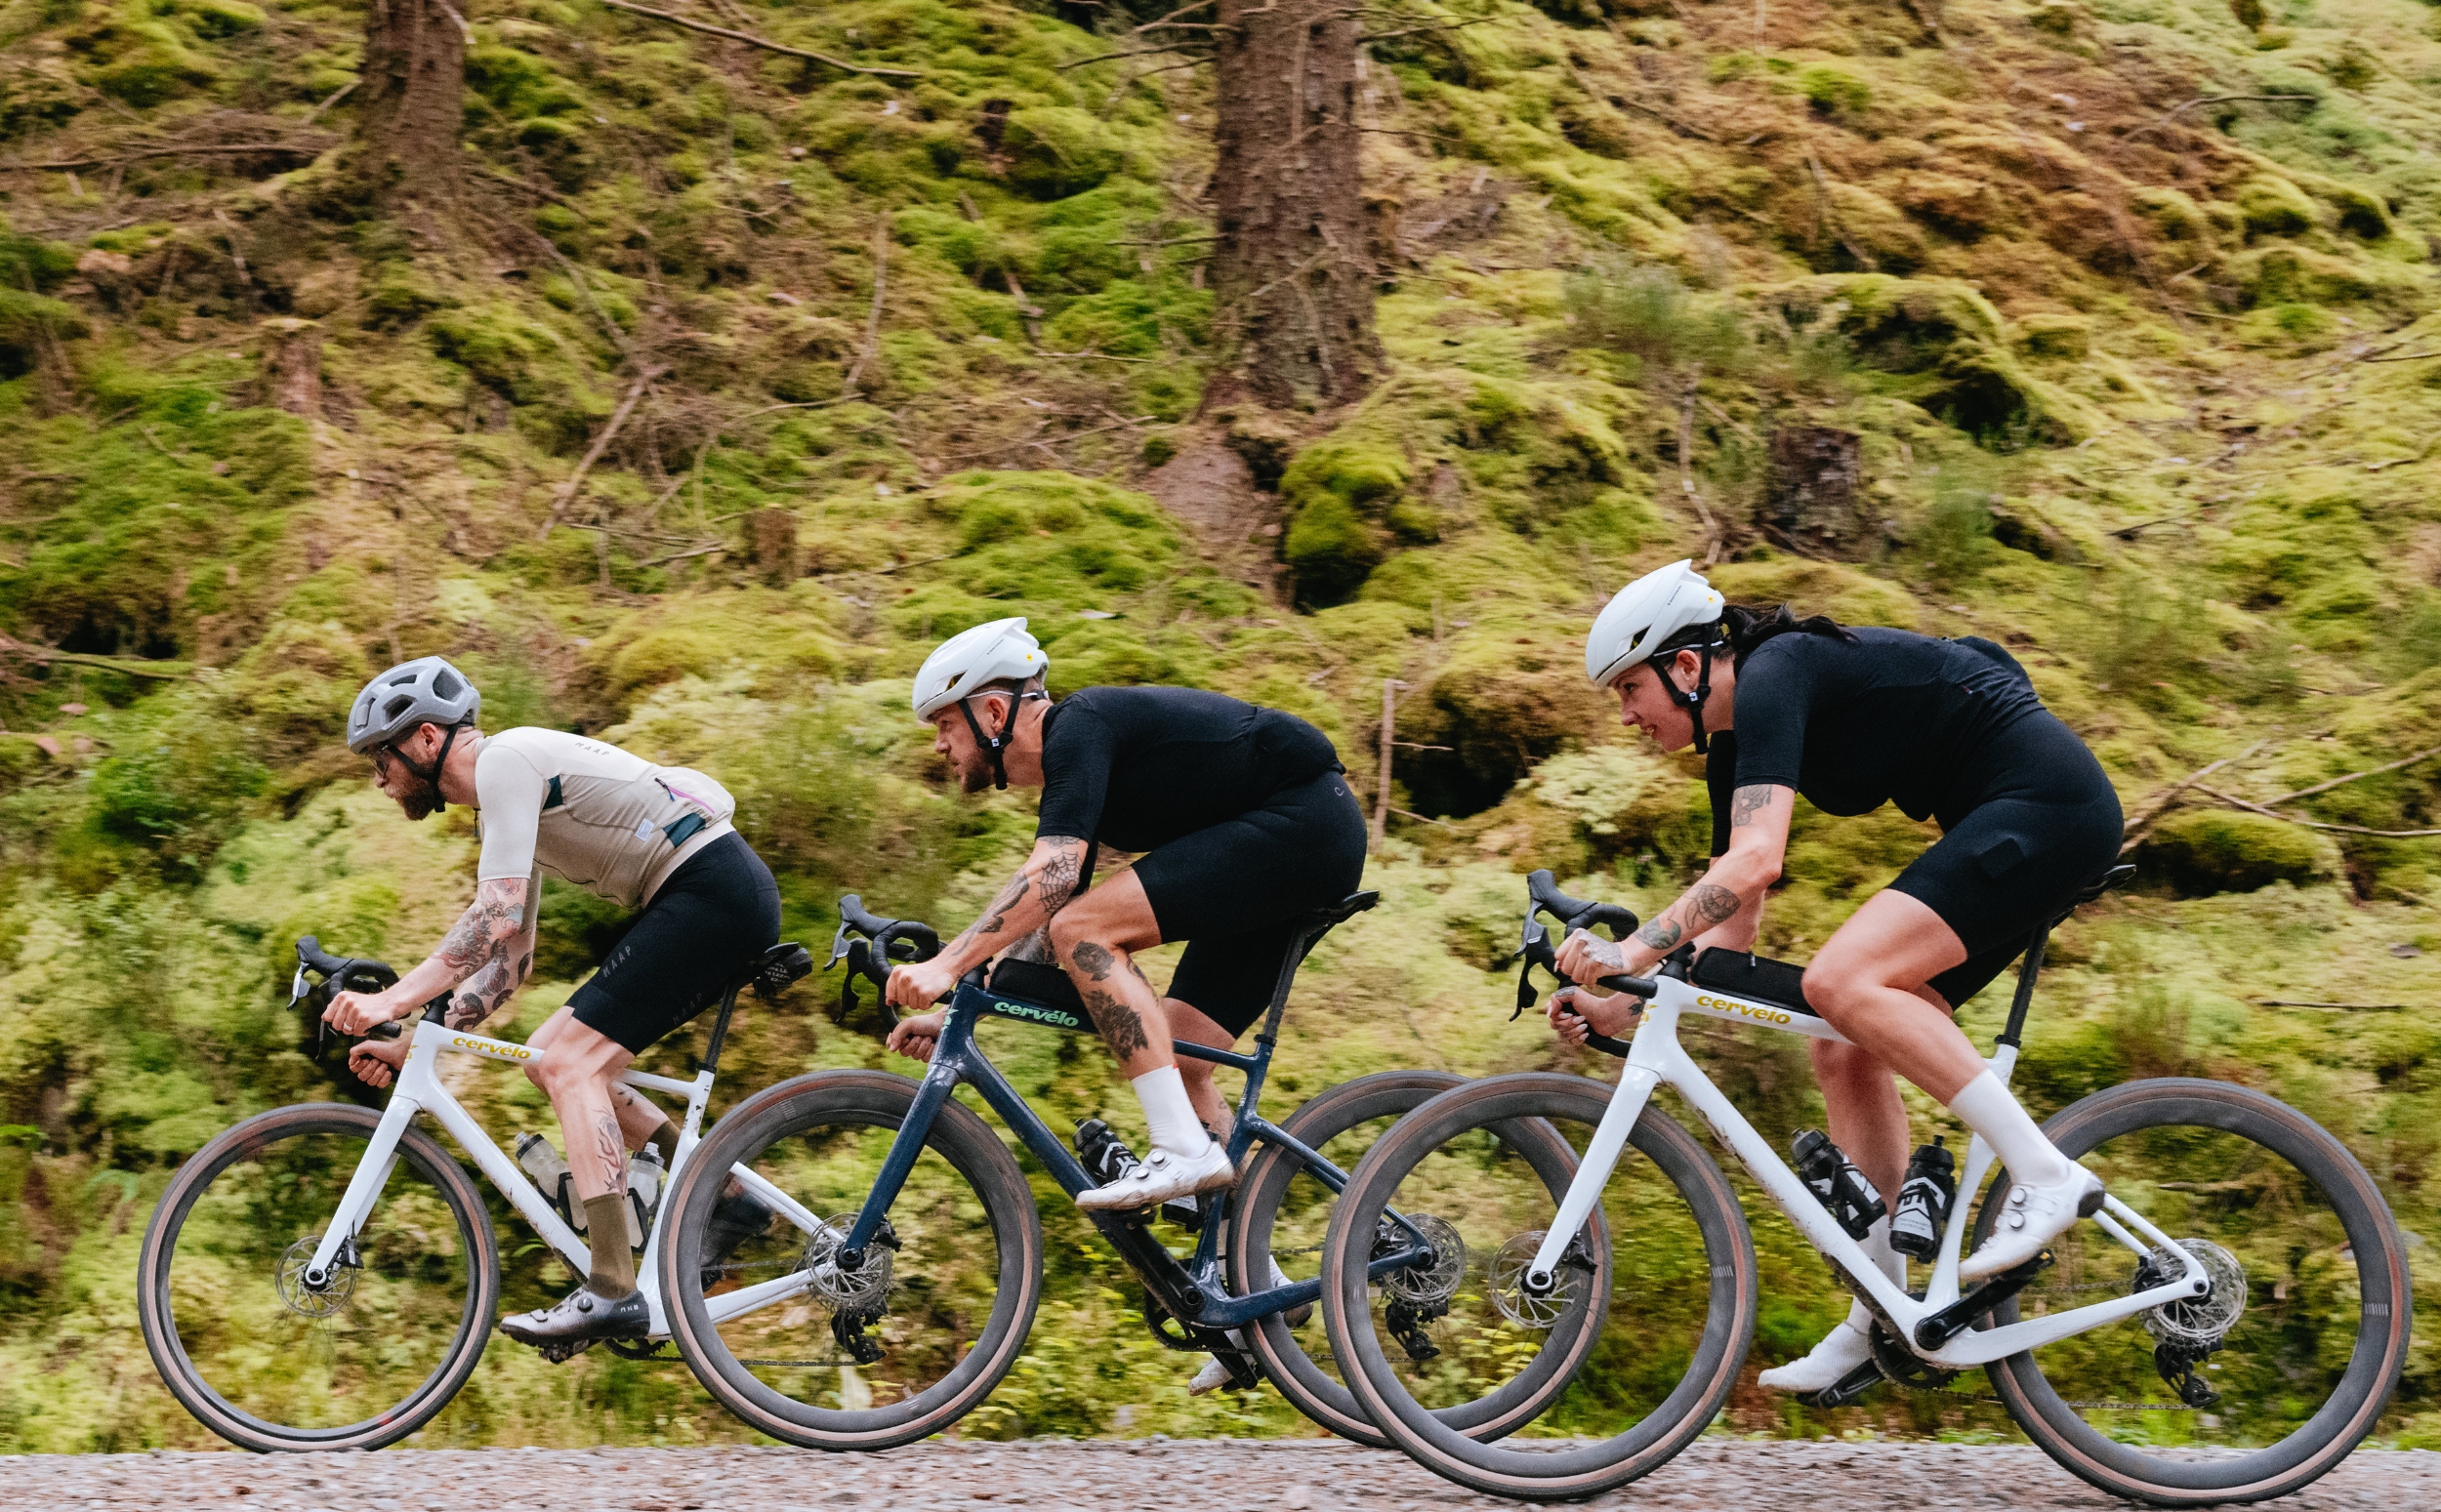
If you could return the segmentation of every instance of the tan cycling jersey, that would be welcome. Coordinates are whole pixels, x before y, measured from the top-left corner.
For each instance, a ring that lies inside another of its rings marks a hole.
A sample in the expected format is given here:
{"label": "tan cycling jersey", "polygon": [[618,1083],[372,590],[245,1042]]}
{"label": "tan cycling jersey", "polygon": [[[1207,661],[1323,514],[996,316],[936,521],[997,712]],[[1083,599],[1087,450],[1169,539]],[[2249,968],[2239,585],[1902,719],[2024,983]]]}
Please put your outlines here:
{"label": "tan cycling jersey", "polygon": [[477,880],[530,878],[538,869],[629,908],[643,904],[685,860],[723,835],[732,833],[733,797],[715,781],[693,769],[658,766],[614,747],[579,735],[521,726],[485,738],[476,757],[476,780],[481,847]]}

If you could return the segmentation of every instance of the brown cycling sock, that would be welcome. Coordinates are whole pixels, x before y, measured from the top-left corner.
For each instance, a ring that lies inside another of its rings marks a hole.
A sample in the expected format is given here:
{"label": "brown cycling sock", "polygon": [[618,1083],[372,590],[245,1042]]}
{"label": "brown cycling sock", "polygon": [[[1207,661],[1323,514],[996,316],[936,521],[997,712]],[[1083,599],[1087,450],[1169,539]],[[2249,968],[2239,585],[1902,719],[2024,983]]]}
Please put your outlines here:
{"label": "brown cycling sock", "polygon": [[648,1137],[646,1143],[657,1150],[661,1157],[665,1169],[674,1166],[680,1139],[680,1131],[673,1122],[665,1118]]}
{"label": "brown cycling sock", "polygon": [[591,1252],[587,1287],[598,1294],[614,1300],[636,1290],[634,1256],[628,1242],[628,1198],[624,1193],[605,1195],[586,1200],[584,1206],[588,1221]]}

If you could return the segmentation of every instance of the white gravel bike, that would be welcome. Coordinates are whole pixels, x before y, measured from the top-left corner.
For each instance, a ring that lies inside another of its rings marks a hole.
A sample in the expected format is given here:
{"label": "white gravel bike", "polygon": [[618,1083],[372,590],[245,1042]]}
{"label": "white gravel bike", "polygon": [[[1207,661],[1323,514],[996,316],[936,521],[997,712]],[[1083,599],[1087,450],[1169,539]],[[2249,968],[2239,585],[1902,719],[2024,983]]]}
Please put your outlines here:
{"label": "white gravel bike", "polygon": [[[1427,1101],[1374,1144],[1347,1181],[1325,1240],[1321,1299],[1334,1350],[1354,1399],[1399,1448],[1441,1476],[1484,1493],[1539,1500],[1579,1499],[1615,1489],[1663,1465],[1714,1422],[1740,1377],[1759,1308],[1756,1248],[1736,1193],[1712,1158],[1651,1095],[1665,1085],[1691,1107],[1879,1321],[1871,1334],[1879,1373],[1905,1388],[1944,1392],[1964,1370],[1983,1369],[1998,1401],[2057,1463],[2107,1492],[2167,1507],[2258,1500],[2294,1492],[2329,1470],[2371,1431],[2399,1380],[2411,1334],[2412,1292],[2403,1239],[2375,1182],[2341,1143],[2294,1109],[2249,1087],[2189,1078],[2128,1082],[2073,1102],[2044,1125],[2053,1143],[2105,1181],[2105,1204],[2033,1260],[1962,1292],[1957,1262],[1990,1234],[2002,1203],[1973,1194],[2008,1190],[1981,1139],[1972,1142],[1920,1290],[1890,1282],[1865,1256],[1859,1213],[1836,1214],[1731,1104],[1678,1042],[1687,1018],[1840,1040],[1803,1002],[1800,968],[1733,952],[1680,949],[1649,979],[1618,976],[1603,983],[1647,1001],[1631,1042],[1591,1041],[1626,1062],[1615,1088],[1583,1077],[1530,1073],[1472,1082]],[[1500,1443],[1477,1443],[1436,1421],[1433,1408],[1553,1362],[1574,1380],[1534,1425]],[[1456,1226],[1429,1236],[1440,1286],[1417,1331],[1416,1297],[1379,1277],[1384,1213],[1428,1201]],[[1544,871],[1531,877],[1522,969],[1553,962],[1540,911],[1572,927],[1634,928],[1630,911],[1565,897]],[[1573,1179],[1561,1184],[1503,1154],[1495,1129],[1545,1120],[1583,1155]],[[2052,919],[2033,935],[1991,1067],[2006,1082],[2012,1070]],[[1555,1319],[1596,1310],[1594,1328],[1552,1329]],[[1521,973],[1519,1010],[1535,1000]]]}
{"label": "white gravel bike", "polygon": [[[445,1086],[439,1057],[457,1053],[496,1068],[519,1067],[535,1053],[524,1045],[443,1025],[444,999],[429,1003],[410,1031],[413,1043],[385,1107],[308,1103],[258,1114],[221,1134],[182,1165],[154,1210],[140,1257],[139,1309],[145,1341],[166,1387],[200,1422],[234,1445],[257,1451],[379,1449],[418,1430],[451,1401],[478,1364],[501,1302],[499,1252],[493,1215],[469,1173],[415,1123],[428,1114],[458,1142],[508,1206],[581,1278],[590,1267],[589,1246]],[[783,942],[751,960],[724,992],[697,1076],[685,1081],[626,1070],[626,1085],[686,1099],[673,1174],[684,1169],[698,1142],[730,1015],[743,987],[768,999],[812,969],[804,948]],[[381,991],[398,979],[382,961],[330,956],[311,935],[300,940],[292,1004],[316,1013],[333,990]],[[651,1307],[651,1339],[603,1341],[617,1354],[647,1356],[668,1333],[655,1261],[666,1226],[651,1225],[638,1280]],[[739,1314],[794,1296],[801,1286],[783,1281],[723,1294],[712,1306]],[[814,1218],[749,1170],[735,1175],[772,1208],[809,1226]]]}

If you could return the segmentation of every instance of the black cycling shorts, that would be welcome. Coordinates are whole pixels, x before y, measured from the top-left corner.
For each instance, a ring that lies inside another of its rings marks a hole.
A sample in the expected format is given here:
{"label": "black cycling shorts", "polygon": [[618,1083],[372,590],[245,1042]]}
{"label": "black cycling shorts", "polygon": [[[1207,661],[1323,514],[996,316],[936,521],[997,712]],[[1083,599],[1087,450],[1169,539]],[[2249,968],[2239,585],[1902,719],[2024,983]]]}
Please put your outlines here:
{"label": "black cycling shorts", "polygon": [[1263,806],[1164,844],[1145,854],[1134,867],[1166,942],[1189,942],[1166,994],[1198,1009],[1226,1029],[1233,1040],[1247,1032],[1267,1010],[1301,918],[1356,892],[1361,881],[1368,841],[1367,824],[1359,803],[1339,772],[1330,772],[1275,793]]}
{"label": "black cycling shorts", "polygon": [[2079,737],[2053,715],[2045,712],[2022,716],[1993,740],[1980,775],[1984,797],[1890,884],[1893,889],[1924,902],[1951,927],[1968,952],[1968,960],[1926,983],[1955,1009],[1995,979],[2025,950],[2033,930],[2066,907],[2074,894],[2116,861],[2125,822],[2119,799],[2096,759]]}
{"label": "black cycling shorts", "polygon": [[665,880],[600,967],[566,1001],[577,1021],[638,1053],[711,1006],[779,936],[781,900],[771,873],[743,838],[732,832],[707,844]]}

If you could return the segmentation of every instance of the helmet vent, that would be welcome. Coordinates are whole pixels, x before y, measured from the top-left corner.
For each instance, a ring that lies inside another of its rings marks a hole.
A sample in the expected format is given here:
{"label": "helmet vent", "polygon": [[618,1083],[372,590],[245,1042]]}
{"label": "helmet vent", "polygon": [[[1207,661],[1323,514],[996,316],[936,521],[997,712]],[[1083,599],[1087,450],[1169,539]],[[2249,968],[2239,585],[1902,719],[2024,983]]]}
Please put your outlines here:
{"label": "helmet vent", "polygon": [[410,696],[401,695],[394,697],[385,706],[384,716],[386,721],[397,719],[415,707],[415,700]]}
{"label": "helmet vent", "polygon": [[455,699],[463,684],[447,671],[441,671],[434,674],[433,680],[433,690],[438,696],[444,699]]}

